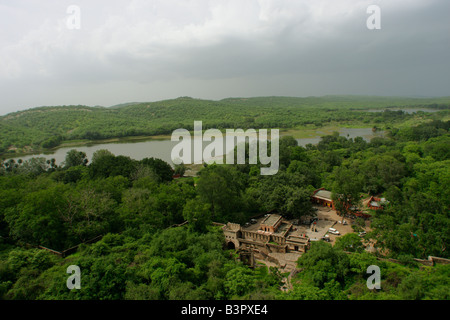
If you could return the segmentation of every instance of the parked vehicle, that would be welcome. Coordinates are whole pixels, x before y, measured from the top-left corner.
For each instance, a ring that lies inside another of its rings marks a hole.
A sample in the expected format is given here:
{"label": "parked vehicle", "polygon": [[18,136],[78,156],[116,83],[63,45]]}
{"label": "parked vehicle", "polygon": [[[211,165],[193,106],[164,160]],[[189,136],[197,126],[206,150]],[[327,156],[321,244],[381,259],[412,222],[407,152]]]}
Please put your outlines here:
{"label": "parked vehicle", "polygon": [[328,232],[335,235],[340,235],[340,232],[337,230],[333,228],[329,228]]}

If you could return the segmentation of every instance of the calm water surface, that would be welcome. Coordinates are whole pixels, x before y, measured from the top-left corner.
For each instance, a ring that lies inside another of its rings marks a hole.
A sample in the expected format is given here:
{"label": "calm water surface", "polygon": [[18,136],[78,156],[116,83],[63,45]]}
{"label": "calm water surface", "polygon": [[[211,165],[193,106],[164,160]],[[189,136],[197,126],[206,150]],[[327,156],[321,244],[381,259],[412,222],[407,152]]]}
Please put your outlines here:
{"label": "calm water surface", "polygon": [[[169,139],[165,140],[152,140],[133,142],[130,141],[124,142],[96,144],[74,147],[68,147],[60,148],[52,152],[29,155],[13,158],[16,160],[21,159],[24,161],[34,157],[43,157],[47,159],[55,158],[57,165],[61,164],[65,159],[67,152],[73,149],[80,151],[85,152],[90,161],[94,152],[101,149],[107,149],[115,155],[124,155],[136,160],[141,160],[148,157],[158,158],[171,164],[173,164],[171,160],[171,154],[172,148],[179,142],[173,142]],[[360,136],[367,141],[376,136],[383,136],[384,132],[381,131],[373,133],[371,128],[339,128],[340,135],[350,138],[354,138]],[[319,131],[317,137],[297,139],[300,146],[305,146],[308,144],[316,144],[320,141],[320,137],[327,134]],[[230,148],[227,149],[224,142],[224,152],[216,156],[220,156],[230,151]],[[203,147],[207,146],[211,142],[204,142]],[[207,161],[208,159],[203,159]]]}
{"label": "calm water surface", "polygon": [[383,112],[384,110],[397,111],[401,110],[408,114],[416,113],[416,112],[420,111],[433,113],[434,112],[443,111],[439,109],[420,108],[387,108],[385,109],[370,109],[364,110],[362,111],[371,112]]}

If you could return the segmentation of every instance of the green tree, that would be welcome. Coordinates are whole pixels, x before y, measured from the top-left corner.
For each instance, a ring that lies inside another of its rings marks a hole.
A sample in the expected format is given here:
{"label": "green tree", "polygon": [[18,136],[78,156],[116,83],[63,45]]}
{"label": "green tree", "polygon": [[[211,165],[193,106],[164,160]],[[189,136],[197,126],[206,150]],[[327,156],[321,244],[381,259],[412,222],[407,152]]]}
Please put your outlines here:
{"label": "green tree", "polygon": [[228,218],[232,213],[241,211],[242,206],[241,197],[242,192],[245,186],[244,176],[233,166],[217,165],[211,165],[204,168],[199,172],[200,176],[197,182],[197,191],[202,201],[209,204],[211,209],[212,214],[211,218],[214,220],[228,220]]}
{"label": "green tree", "polygon": [[140,161],[140,163],[153,169],[156,174],[160,177],[161,181],[171,181],[174,173],[174,171],[170,165],[166,162],[160,159],[151,157],[153,158],[145,158]]}
{"label": "green tree", "polygon": [[289,166],[289,164],[291,160],[292,155],[292,151],[293,149],[298,147],[298,143],[296,139],[294,137],[290,136],[283,136],[280,138],[279,145],[279,161],[281,166],[285,167]]}
{"label": "green tree", "polygon": [[240,296],[244,295],[249,292],[254,288],[255,284],[255,278],[252,274],[248,267],[237,265],[226,273],[224,285],[226,291],[231,299]]}
{"label": "green tree", "polygon": [[91,160],[91,164],[94,163],[101,161],[102,161],[102,158],[106,156],[113,156],[115,155],[108,150],[106,149],[100,149],[94,152]]}
{"label": "green tree", "polygon": [[75,183],[88,173],[87,167],[83,166],[73,166],[64,171],[63,179],[62,177],[63,182],[68,183]]}
{"label": "green tree", "polygon": [[344,251],[353,252],[361,252],[365,249],[362,243],[362,240],[357,234],[353,233],[349,233],[347,234],[342,236],[338,238],[337,238],[336,242],[335,247]]}
{"label": "green tree", "polygon": [[88,159],[86,157],[86,153],[81,151],[78,151],[74,149],[68,151],[65,158],[64,167],[68,168],[76,166],[84,166],[88,163]]}
{"label": "green tree", "polygon": [[376,155],[376,156],[369,158],[366,162],[363,170],[365,191],[373,195],[380,194],[392,186],[400,186],[402,179],[405,175],[405,171],[404,164],[393,157],[389,155]]}
{"label": "green tree", "polygon": [[89,166],[89,173],[91,178],[106,178],[110,176],[118,176],[120,175],[127,178],[130,178],[132,174],[136,169],[137,161],[125,156],[119,155],[120,156],[107,155],[103,155],[100,159],[96,161]]}
{"label": "green tree", "polygon": [[326,283],[330,281],[335,280],[341,284],[341,285],[345,283],[345,277],[349,271],[349,258],[345,253],[325,242],[314,242],[309,250],[298,259],[298,267],[303,269],[302,274],[302,281],[320,288],[324,288]]}
{"label": "green tree", "polygon": [[199,199],[200,198],[196,198],[187,201],[183,209],[183,216],[188,222],[190,227],[193,231],[200,232],[206,232],[208,226],[211,222],[211,212],[208,204],[206,204]]}
{"label": "green tree", "polygon": [[37,158],[34,157],[30,159],[23,162],[18,168],[18,172],[25,174],[29,174],[33,176],[36,176],[41,174],[47,171],[48,169],[48,165],[45,158],[41,157]]}
{"label": "green tree", "polygon": [[337,167],[334,171],[335,179],[332,190],[332,197],[337,213],[342,216],[342,223],[345,217],[351,207],[359,205],[360,201],[361,182],[359,176],[354,174],[356,173],[350,169],[343,167]]}
{"label": "green tree", "polygon": [[5,219],[9,226],[11,236],[16,239],[36,245],[43,245],[57,250],[63,249],[66,237],[66,230],[59,216],[60,212],[64,206],[64,192],[66,188],[62,185],[58,184],[54,184],[45,189],[30,192],[24,196],[20,203],[13,207],[9,207],[5,212]]}
{"label": "green tree", "polygon": [[83,189],[70,192],[67,197],[66,207],[60,209],[59,212],[62,219],[65,223],[71,235],[83,242],[92,238],[110,231],[110,225],[114,220],[116,202],[110,198],[109,194],[96,192],[93,188]]}
{"label": "green tree", "polygon": [[174,174],[177,175],[183,176],[186,171],[186,166],[182,163],[178,165],[175,165]]}

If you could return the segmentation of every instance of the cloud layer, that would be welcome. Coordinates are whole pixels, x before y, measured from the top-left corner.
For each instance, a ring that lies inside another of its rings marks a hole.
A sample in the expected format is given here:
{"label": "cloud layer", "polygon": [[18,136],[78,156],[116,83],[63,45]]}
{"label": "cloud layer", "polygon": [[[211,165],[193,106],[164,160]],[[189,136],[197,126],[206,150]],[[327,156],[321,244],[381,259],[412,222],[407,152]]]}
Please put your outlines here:
{"label": "cloud layer", "polygon": [[[230,96],[283,95],[299,96],[333,94],[426,95],[449,95],[448,88],[450,69],[447,56],[450,48],[450,27],[447,14],[450,10],[450,2],[443,0],[420,1],[416,0],[370,1],[280,0],[208,0],[58,1],[0,1],[0,113],[41,105],[69,104],[108,105],[130,101],[149,101],[186,95],[202,98],[219,99]],[[381,8],[381,30],[370,30],[366,27],[367,7],[374,4]],[[80,10],[80,29],[69,29],[66,24],[71,15],[66,8],[75,4]]]}

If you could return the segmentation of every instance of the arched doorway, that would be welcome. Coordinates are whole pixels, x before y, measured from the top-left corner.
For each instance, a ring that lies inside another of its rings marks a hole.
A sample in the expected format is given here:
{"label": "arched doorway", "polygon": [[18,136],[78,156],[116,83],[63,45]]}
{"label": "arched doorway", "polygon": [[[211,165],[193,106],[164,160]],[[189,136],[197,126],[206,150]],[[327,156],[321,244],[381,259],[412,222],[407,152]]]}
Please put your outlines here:
{"label": "arched doorway", "polygon": [[233,249],[232,250],[236,249],[235,246],[235,244],[231,241],[230,240],[227,244],[227,249],[231,249],[229,250]]}

